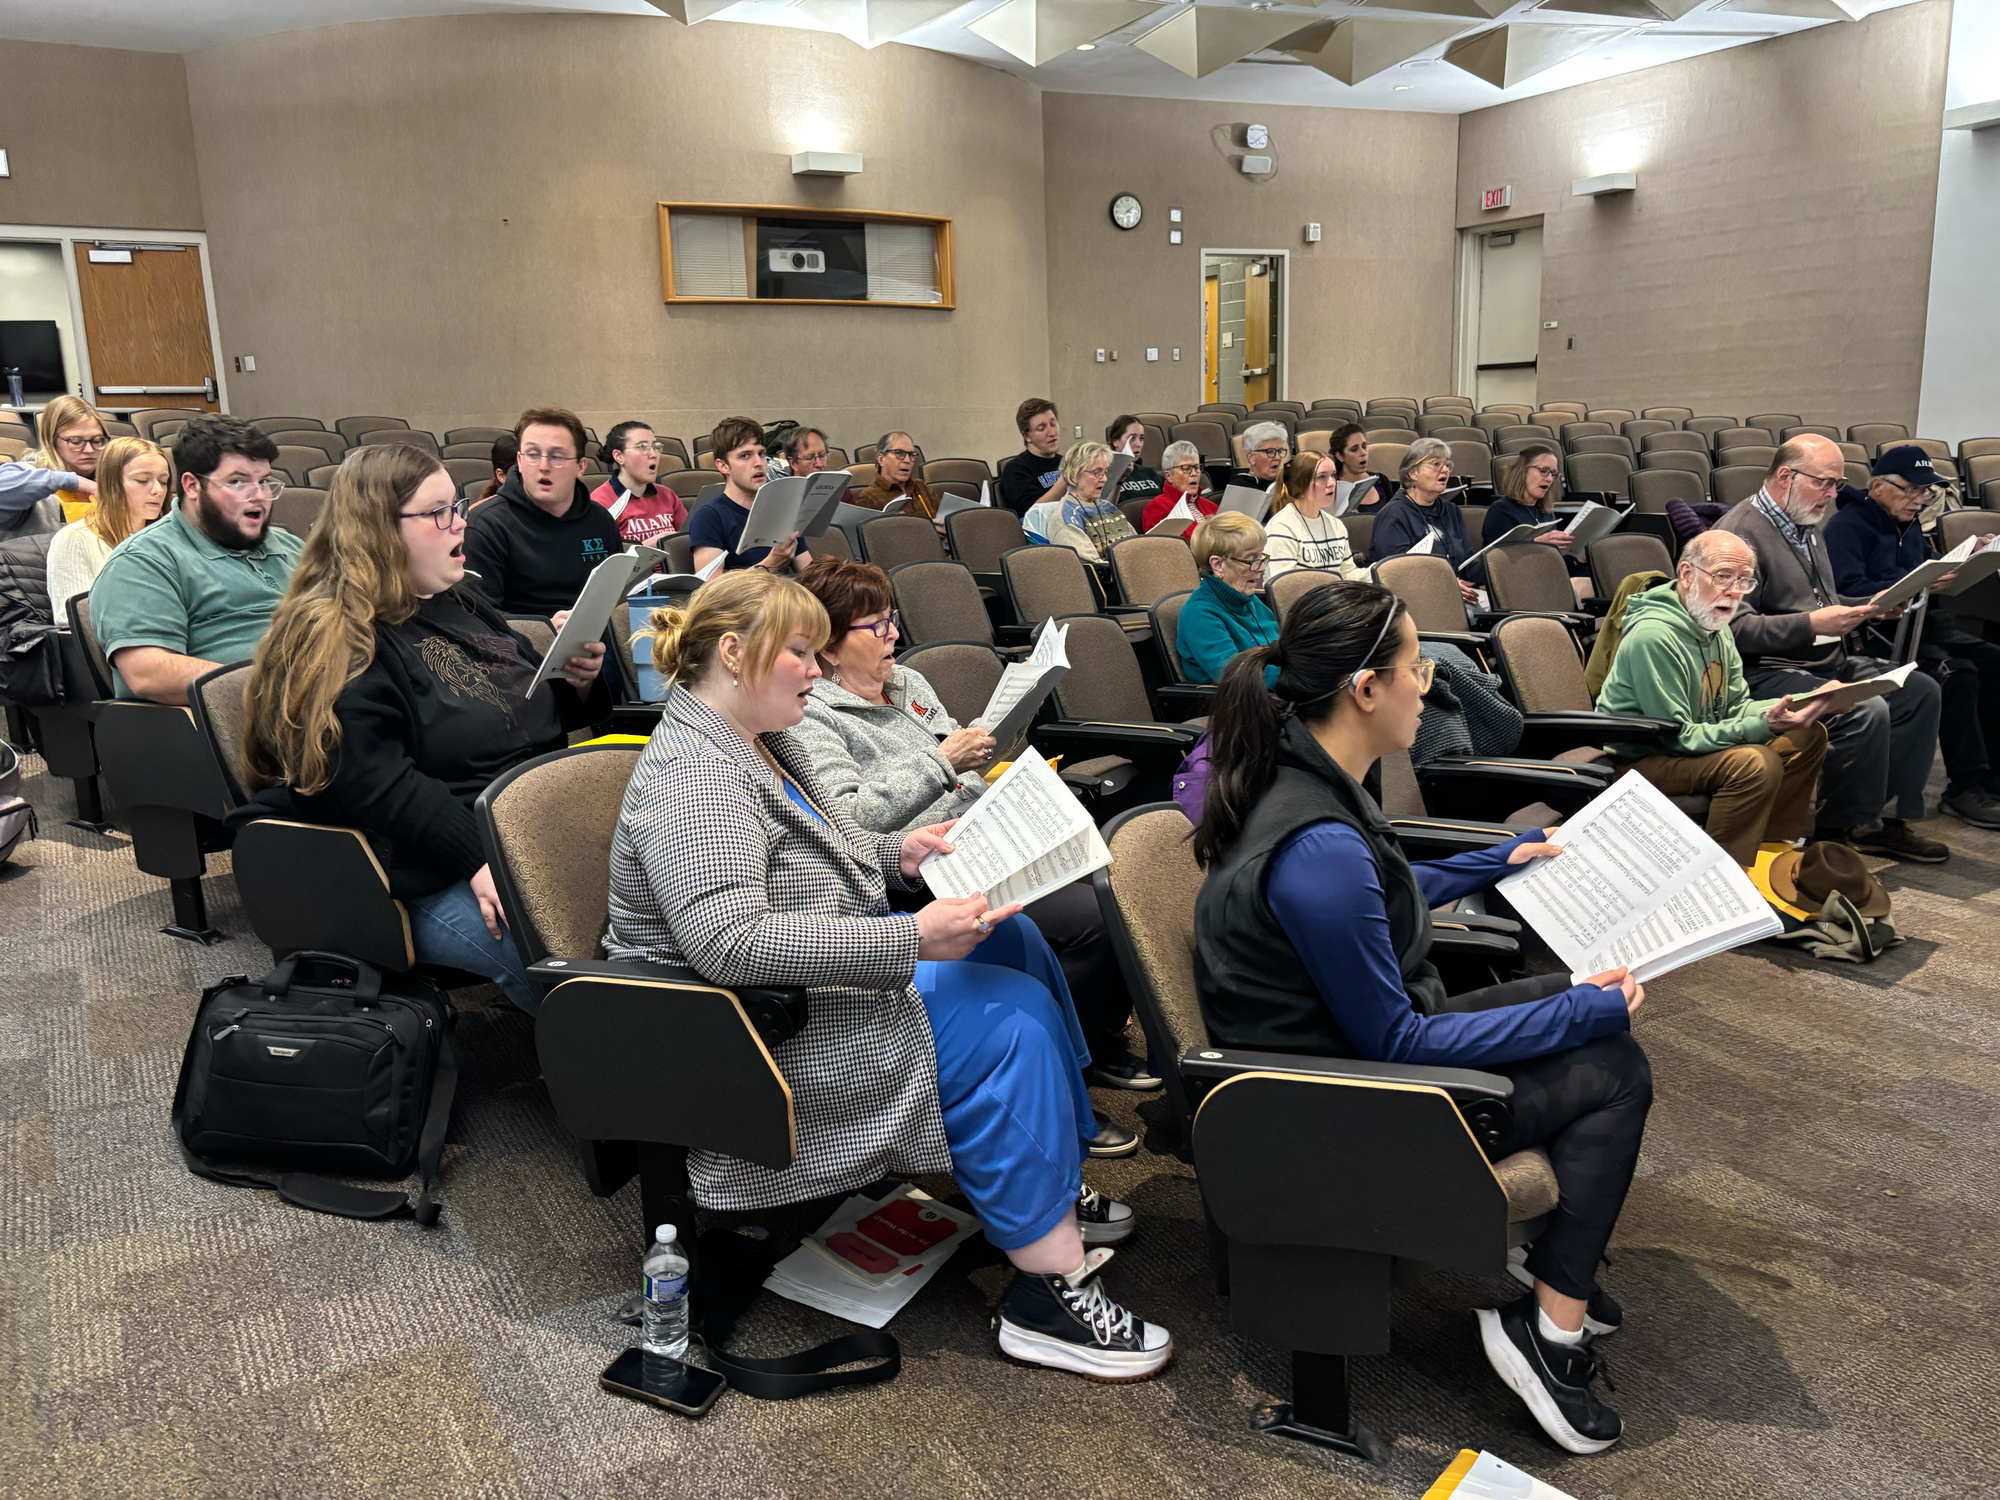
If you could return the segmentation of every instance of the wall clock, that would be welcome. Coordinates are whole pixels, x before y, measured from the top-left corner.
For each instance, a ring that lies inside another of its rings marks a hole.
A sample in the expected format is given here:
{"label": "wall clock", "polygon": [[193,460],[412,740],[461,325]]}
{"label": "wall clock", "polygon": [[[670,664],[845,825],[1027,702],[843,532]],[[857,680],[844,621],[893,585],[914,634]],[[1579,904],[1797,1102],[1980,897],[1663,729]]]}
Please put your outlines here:
{"label": "wall clock", "polygon": [[1142,218],[1142,206],[1136,197],[1128,193],[1121,193],[1111,201],[1109,212],[1113,223],[1122,230],[1136,229]]}

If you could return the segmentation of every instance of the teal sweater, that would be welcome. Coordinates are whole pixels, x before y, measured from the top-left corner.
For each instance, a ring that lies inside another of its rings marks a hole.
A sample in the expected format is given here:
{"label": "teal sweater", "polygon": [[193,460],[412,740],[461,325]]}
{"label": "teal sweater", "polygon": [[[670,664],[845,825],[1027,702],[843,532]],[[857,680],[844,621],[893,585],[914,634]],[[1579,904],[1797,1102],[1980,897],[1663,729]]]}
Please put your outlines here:
{"label": "teal sweater", "polygon": [[[1207,575],[1183,608],[1178,621],[1177,648],[1184,672],[1190,683],[1218,684],[1225,668],[1239,652],[1276,641],[1279,625],[1267,604],[1258,596],[1243,594],[1212,575]],[[1266,670],[1266,686],[1273,684],[1278,670],[1274,666]]]}

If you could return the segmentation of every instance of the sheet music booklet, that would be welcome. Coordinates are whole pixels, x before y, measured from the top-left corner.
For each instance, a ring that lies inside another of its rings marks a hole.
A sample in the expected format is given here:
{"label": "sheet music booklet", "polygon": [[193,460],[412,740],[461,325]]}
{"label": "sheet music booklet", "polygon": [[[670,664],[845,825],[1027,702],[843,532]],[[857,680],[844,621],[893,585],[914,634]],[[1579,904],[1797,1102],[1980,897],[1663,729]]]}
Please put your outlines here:
{"label": "sheet music booklet", "polygon": [[1081,802],[1038,752],[1029,746],[950,831],[954,852],[931,854],[919,868],[931,890],[939,897],[954,898],[983,893],[992,908],[1031,902],[1112,863],[1110,852]]}
{"label": "sheet music booklet", "polygon": [[[1977,537],[1968,538],[1950,553],[1946,554],[1946,558],[1962,558],[1957,568],[1957,577],[1942,591],[1948,596],[1955,596],[1983,581],[2000,571],[2000,534],[1996,534],[1985,546],[1979,546]],[[1996,517],[1996,528],[2000,530],[2000,517]]]}
{"label": "sheet music booklet", "polygon": [[728,554],[719,551],[717,557],[704,567],[691,574],[650,574],[641,577],[627,592],[627,598],[633,598],[643,593],[680,594],[692,593],[724,567]]}
{"label": "sheet music booklet", "polygon": [[1071,668],[1066,655],[1067,624],[1057,627],[1051,617],[1038,632],[1033,650],[1027,661],[1007,663],[988,703],[972,724],[994,736],[996,755],[1016,743],[1049,695]]}
{"label": "sheet music booklet", "polygon": [[1545,532],[1557,529],[1563,522],[1553,520],[1535,524],[1521,524],[1514,527],[1490,544],[1479,549],[1459,565],[1458,572],[1463,574],[1489,552],[1499,547],[1528,542]]}
{"label": "sheet music booklet", "polygon": [[1560,856],[1533,860],[1496,887],[1571,970],[1573,982],[1624,966],[1643,983],[1699,959],[1781,932],[1782,924],[1740,866],[1651,783],[1637,775],[1623,776],[1563,824],[1553,840],[1564,848]]}
{"label": "sheet music booklet", "polygon": [[1267,514],[1271,501],[1268,491],[1237,485],[1230,485],[1225,488],[1219,509],[1235,511],[1249,515],[1252,519],[1261,523]]}
{"label": "sheet music booklet", "polygon": [[1862,702],[1901,687],[1915,668],[1916,663],[1907,663],[1887,672],[1851,683],[1829,683],[1810,692],[1790,695],[1794,709],[1825,699],[1828,703],[1827,717],[1847,712]]}
{"label": "sheet music booklet", "polygon": [[1202,518],[1187,496],[1183,495],[1173,508],[1157,523],[1147,531],[1145,535],[1179,535],[1188,523],[1197,522]]}
{"label": "sheet music booklet", "polygon": [[613,611],[623,603],[635,575],[655,569],[668,558],[664,550],[635,546],[609,556],[592,570],[568,617],[549,648],[523,696],[531,696],[543,682],[561,676],[563,663],[582,652],[582,647],[603,637]]}
{"label": "sheet music booklet", "polygon": [[[807,476],[789,476],[769,481],[759,490],[752,504],[736,549],[740,553],[760,547],[776,547],[792,536],[821,535],[832,519],[835,507],[853,479],[846,471],[834,470]],[[879,513],[868,511],[870,519]]]}
{"label": "sheet music booklet", "polygon": [[1576,512],[1562,528],[1573,538],[1570,550],[1581,556],[1584,548],[1612,532],[1621,524],[1626,512],[1588,500]]}

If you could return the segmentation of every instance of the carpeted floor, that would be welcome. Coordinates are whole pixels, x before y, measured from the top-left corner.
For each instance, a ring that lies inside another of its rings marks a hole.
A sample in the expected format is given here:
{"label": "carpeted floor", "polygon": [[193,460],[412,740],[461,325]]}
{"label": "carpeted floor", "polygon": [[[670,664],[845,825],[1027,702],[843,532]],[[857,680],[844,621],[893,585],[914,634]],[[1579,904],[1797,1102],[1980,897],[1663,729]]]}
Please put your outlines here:
{"label": "carpeted floor", "polygon": [[[895,1383],[772,1405],[730,1395],[699,1425],[599,1393],[595,1375],[634,1335],[610,1316],[639,1271],[637,1185],[606,1201],[589,1196],[536,1078],[530,1022],[504,1006],[461,994],[466,1061],[439,1231],[327,1218],[189,1176],[170,1145],[166,1117],[198,990],[223,974],[263,972],[269,955],[248,936],[223,856],[207,884],[212,920],[233,939],[207,950],[163,937],[165,885],[136,872],[124,841],[67,828],[68,787],[30,774],[44,833],[0,873],[0,1487],[7,1496],[857,1496],[1419,1496],[1460,1446],[1487,1447],[1583,1500],[1990,1496],[2000,1493],[2000,1102],[2000,837],[1935,823],[1959,851],[1947,866],[1886,868],[1906,944],[1860,971],[1740,951],[1657,982],[1639,1019],[1659,1095],[1639,1173],[1604,1279],[1629,1319],[1607,1351],[1627,1437],[1604,1457],[1570,1459],[1545,1441],[1480,1356],[1471,1309],[1510,1295],[1511,1283],[1434,1275],[1399,1294],[1393,1354],[1356,1362],[1359,1413],[1394,1450],[1385,1471],[1249,1432],[1250,1407],[1288,1388],[1282,1356],[1234,1336],[1207,1279],[1197,1189],[1185,1165],[1149,1150],[1090,1175],[1141,1211],[1142,1231],[1111,1268],[1111,1289],[1174,1331],[1180,1356],[1161,1379],[1108,1388],[999,1361],[987,1325],[1005,1275],[990,1253],[953,1261],[892,1325],[906,1357]],[[769,1354],[819,1341],[845,1326],[766,1294],[741,1329],[740,1351]],[[1099,1096],[1114,1115],[1138,1125],[1134,1095]]]}

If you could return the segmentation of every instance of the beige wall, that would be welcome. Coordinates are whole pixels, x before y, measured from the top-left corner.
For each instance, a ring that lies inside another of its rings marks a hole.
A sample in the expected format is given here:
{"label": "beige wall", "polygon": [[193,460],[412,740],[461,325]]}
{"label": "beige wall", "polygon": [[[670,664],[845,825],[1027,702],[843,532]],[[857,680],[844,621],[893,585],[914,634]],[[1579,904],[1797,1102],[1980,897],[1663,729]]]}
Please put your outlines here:
{"label": "beige wall", "polygon": [[148,229],[199,229],[203,227],[183,61],[178,55],[0,40],[0,145],[8,149],[11,176],[0,180],[0,223]]}
{"label": "beige wall", "polygon": [[[1449,389],[1454,298],[1452,205],[1458,121],[1445,115],[1238,105],[1049,93],[1043,100],[1047,192],[1050,373],[1067,434],[1080,422],[1093,438],[1122,410],[1191,411],[1202,402],[1201,249],[1268,249],[1290,251],[1288,398],[1440,393]],[[1271,128],[1277,171],[1266,181],[1244,177],[1236,163],[1241,124],[1253,120]],[[1138,230],[1122,231],[1109,220],[1108,204],[1122,190],[1137,195],[1146,213]],[[1183,209],[1184,244],[1169,245],[1169,208]],[[1098,347],[1120,351],[1117,364],[1094,362]],[[1304,225],[1322,223],[1321,242],[1304,243]],[[1160,348],[1160,363],[1143,362],[1147,346]]]}
{"label": "beige wall", "polygon": [[[507,420],[531,402],[570,404],[601,432],[620,417],[643,417],[688,438],[733,412],[813,421],[850,446],[905,425],[931,454],[999,454],[1014,445],[1012,406],[1047,379],[1039,102],[1035,90],[998,70],[899,45],[866,52],[835,36],[722,22],[687,28],[665,19],[540,14],[471,16],[358,24],[268,37],[193,54],[186,61],[225,349],[257,356],[257,374],[231,376],[233,405],[244,414],[396,414],[429,428]],[[957,310],[663,304],[656,200],[816,205],[935,213],[955,219]],[[862,152],[866,171],[852,180],[792,178],[789,153],[808,147]]]}
{"label": "beige wall", "polygon": [[[1915,421],[1939,158],[1949,0],[1933,0],[1470,114],[1460,121],[1458,225],[1542,216],[1545,228],[1542,317],[1562,325],[1541,335],[1540,397],[1635,404],[1690,404],[1712,414],[1799,413],[1807,422]],[[1594,200],[1570,197],[1571,179],[1628,168],[1637,172],[1637,192]],[[1511,184],[1512,210],[1482,216],[1480,189]]]}

